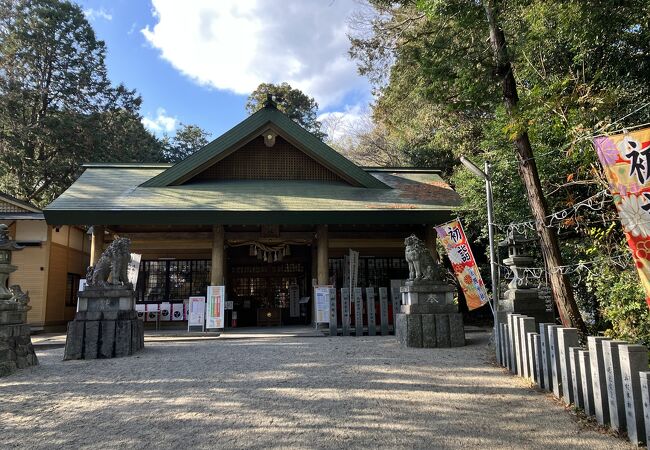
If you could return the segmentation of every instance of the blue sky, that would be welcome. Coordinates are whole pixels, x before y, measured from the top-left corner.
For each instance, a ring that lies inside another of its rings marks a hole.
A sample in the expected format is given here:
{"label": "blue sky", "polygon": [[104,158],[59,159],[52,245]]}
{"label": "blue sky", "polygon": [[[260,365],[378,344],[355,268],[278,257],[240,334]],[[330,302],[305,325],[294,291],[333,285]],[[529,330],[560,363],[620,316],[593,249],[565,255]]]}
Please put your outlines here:
{"label": "blue sky", "polygon": [[144,100],[142,110],[145,126],[157,134],[172,133],[179,123],[196,124],[210,132],[213,139],[247,117],[244,107],[247,95],[261,82],[287,82],[317,99],[322,117],[335,116],[350,122],[358,119],[371,99],[368,82],[356,74],[355,64],[347,56],[348,40],[346,35],[350,16],[364,6],[354,0],[77,0],[100,39],[106,41],[108,73],[113,83],[123,82],[128,88],[137,90]]}

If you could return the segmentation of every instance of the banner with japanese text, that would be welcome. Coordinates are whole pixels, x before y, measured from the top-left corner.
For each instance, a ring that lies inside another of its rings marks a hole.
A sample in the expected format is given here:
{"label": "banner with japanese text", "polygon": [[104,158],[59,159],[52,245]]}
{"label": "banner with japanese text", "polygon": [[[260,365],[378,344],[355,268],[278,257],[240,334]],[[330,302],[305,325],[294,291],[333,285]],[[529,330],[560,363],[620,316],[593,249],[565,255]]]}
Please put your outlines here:
{"label": "banner with japanese text", "polygon": [[225,292],[225,286],[207,286],[206,329],[224,329]]}
{"label": "banner with japanese text", "polygon": [[602,136],[594,139],[594,144],[600,161],[604,169],[611,193],[616,207],[643,286],[646,293],[646,301],[650,309],[650,127],[637,131],[609,136]]}
{"label": "banner with japanese text", "polygon": [[444,246],[447,252],[455,273],[465,296],[467,305],[469,310],[473,310],[482,306],[488,302],[488,295],[470,247],[461,224],[459,220],[455,220],[436,228],[438,237]]}

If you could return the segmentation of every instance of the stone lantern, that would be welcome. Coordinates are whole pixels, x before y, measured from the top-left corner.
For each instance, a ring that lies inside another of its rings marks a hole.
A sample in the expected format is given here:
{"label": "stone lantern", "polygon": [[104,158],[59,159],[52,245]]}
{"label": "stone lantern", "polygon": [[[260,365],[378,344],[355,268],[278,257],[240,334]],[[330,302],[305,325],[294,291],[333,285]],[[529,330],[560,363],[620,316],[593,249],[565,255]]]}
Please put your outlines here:
{"label": "stone lantern", "polygon": [[539,289],[529,280],[527,268],[531,267],[535,260],[532,256],[526,254],[526,245],[536,240],[534,239],[526,239],[522,234],[510,228],[505,239],[499,243],[499,247],[508,247],[508,257],[502,261],[512,272],[513,278],[508,285],[508,289],[503,294],[503,298],[499,299],[497,315],[499,322],[505,322],[508,313],[520,314],[535,318],[538,323],[553,321],[553,313],[546,310],[546,304],[540,297]]}
{"label": "stone lantern", "polygon": [[8,375],[18,368],[23,368],[38,364],[36,356],[31,342],[30,327],[26,323],[27,311],[32,308],[28,305],[29,301],[29,295],[23,292],[19,285],[13,285],[8,290],[6,286],[10,274],[16,271],[17,267],[11,264],[12,260],[12,252],[22,250],[22,247],[8,236],[8,227],[0,223],[0,376]]}

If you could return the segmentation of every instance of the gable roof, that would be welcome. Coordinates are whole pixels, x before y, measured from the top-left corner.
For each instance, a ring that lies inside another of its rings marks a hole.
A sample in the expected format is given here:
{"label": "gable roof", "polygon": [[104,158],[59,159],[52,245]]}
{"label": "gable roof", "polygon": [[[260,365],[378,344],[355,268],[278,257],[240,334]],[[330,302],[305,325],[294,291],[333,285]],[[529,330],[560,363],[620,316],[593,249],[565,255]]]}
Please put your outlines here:
{"label": "gable roof", "polygon": [[267,103],[264,107],[225,133],[185,159],[143,183],[140,187],[163,187],[181,185],[197,174],[231,154],[244,144],[269,127],[316,161],[336,173],[352,185],[365,188],[392,189],[389,185],[372,176],[303,128],[277,109],[272,103]]}
{"label": "gable roof", "polygon": [[41,210],[28,203],[7,194],[0,193],[0,220],[45,220]]}
{"label": "gable roof", "polygon": [[392,188],[388,189],[370,189],[343,184],[307,181],[235,180],[197,182],[183,185],[147,188],[142,187],[145,182],[169,169],[168,165],[96,165],[88,166],[77,181],[44,210],[47,222],[53,225],[76,224],[128,225],[133,224],[175,225],[216,224],[317,224],[438,224],[449,220],[455,207],[460,204],[460,196],[434,171],[415,173],[400,169],[369,170],[365,173]]}
{"label": "gable roof", "polygon": [[0,193],[0,202],[6,203],[12,206],[17,209],[21,211],[13,211],[16,212],[42,213],[40,212],[42,211],[29,203],[18,199],[14,197],[4,193]]}

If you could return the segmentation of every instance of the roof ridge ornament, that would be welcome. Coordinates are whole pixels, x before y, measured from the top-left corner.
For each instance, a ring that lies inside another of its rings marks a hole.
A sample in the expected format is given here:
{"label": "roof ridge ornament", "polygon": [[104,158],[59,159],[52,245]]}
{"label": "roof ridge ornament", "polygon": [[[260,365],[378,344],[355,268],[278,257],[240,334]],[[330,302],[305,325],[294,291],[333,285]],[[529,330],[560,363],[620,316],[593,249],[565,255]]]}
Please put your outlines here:
{"label": "roof ridge ornament", "polygon": [[266,99],[263,104],[263,108],[268,108],[277,109],[277,104],[274,99],[274,97],[271,93],[267,93],[267,95]]}

